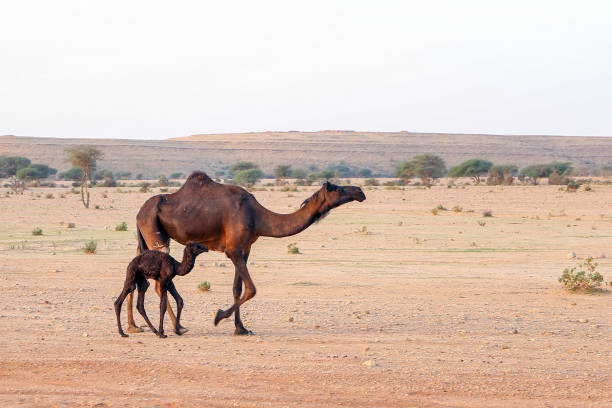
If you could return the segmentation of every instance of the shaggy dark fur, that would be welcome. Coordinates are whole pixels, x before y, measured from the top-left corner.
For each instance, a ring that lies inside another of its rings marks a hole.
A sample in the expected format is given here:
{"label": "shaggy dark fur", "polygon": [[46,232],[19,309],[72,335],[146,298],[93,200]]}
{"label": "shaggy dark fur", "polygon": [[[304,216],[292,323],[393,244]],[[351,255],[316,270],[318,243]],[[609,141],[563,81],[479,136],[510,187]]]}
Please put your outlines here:
{"label": "shaggy dark fur", "polygon": [[[203,252],[207,252],[208,248],[195,242],[190,242],[185,246],[182,262],[178,262],[168,254],[157,251],[145,251],[133,259],[128,266],[123,290],[114,303],[119,333],[122,337],[128,337],[121,328],[120,315],[122,304],[126,296],[134,291],[138,287],[137,309],[143,317],[150,329],[161,338],[168,337],[164,334],[163,323],[167,305],[167,290],[173,296],[177,304],[176,322],[180,322],[180,316],[183,305],[183,301],[171,280],[177,275],[183,276],[190,272],[193,268],[196,257]],[[154,328],[147,316],[144,306],[144,297],[149,284],[147,279],[154,279],[159,283],[161,294],[159,331]],[[179,330],[175,330],[178,335],[182,334]]]}

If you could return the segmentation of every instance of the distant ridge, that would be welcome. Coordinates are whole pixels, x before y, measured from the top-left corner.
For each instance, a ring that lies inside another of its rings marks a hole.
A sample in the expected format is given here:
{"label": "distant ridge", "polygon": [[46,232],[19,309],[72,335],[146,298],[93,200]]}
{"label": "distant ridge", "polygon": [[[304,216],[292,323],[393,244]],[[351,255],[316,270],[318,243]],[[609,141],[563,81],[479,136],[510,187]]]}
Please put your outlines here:
{"label": "distant ridge", "polygon": [[216,134],[202,134],[162,140],[105,139],[76,139],[0,136],[0,154],[23,155],[61,170],[70,168],[64,159],[64,148],[86,144],[97,146],[106,154],[98,167],[119,171],[131,171],[134,175],[142,173],[146,178],[176,172],[188,173],[194,170],[202,170],[212,175],[232,163],[242,160],[254,161],[266,172],[270,173],[277,164],[289,164],[307,169],[311,166],[322,168],[328,165],[343,162],[351,166],[370,169],[376,172],[389,173],[400,163],[422,153],[434,153],[444,158],[448,166],[476,157],[487,159],[499,164],[512,163],[521,166],[555,160],[570,161],[577,167],[596,167],[606,164],[612,164],[612,138],[600,137],[499,135],[398,132],[368,132],[336,130],[301,132],[295,131]]}

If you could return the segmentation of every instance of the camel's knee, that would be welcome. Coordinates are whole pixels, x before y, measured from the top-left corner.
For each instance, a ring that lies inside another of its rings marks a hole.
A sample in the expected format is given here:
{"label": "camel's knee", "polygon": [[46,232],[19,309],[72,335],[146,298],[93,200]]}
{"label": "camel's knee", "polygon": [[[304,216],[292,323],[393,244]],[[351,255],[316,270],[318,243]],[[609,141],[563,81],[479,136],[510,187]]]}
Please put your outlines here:
{"label": "camel's knee", "polygon": [[256,294],[256,289],[254,285],[253,286],[245,289],[245,300],[247,300],[253,298]]}

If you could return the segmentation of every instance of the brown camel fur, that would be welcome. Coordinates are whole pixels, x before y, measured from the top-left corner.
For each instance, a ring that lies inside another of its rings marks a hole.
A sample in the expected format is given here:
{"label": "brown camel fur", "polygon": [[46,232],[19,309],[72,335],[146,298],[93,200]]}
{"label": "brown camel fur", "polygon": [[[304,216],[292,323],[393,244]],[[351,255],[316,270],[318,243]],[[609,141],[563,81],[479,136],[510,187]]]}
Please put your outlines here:
{"label": "brown camel fur", "polygon": [[[163,194],[152,197],[143,204],[137,216],[137,233],[139,240],[139,251],[155,249],[167,252],[170,238],[182,244],[193,241],[206,245],[210,250],[222,252],[233,262],[235,269],[233,288],[234,303],[226,310],[218,310],[214,320],[214,324],[234,313],[235,321],[235,334],[253,334],[249,330],[245,329],[241,320],[239,310],[240,306],[255,295],[256,290],[247,268],[247,261],[252,244],[261,236],[274,237],[283,237],[297,234],[327,214],[331,209],[355,200],[361,202],[366,198],[360,187],[348,186],[338,186],[327,182],[314,194],[303,202],[300,209],[290,214],[277,214],[265,208],[248,192],[241,187],[216,183],[203,172],[194,172],[188,178],[183,186],[174,194]],[[133,321],[132,310],[132,294],[128,299],[128,331],[140,331]],[[176,325],[172,310],[169,306],[168,311],[174,324]],[[176,329],[180,331],[186,330],[179,325]],[[244,294],[241,290],[244,282]]]}
{"label": "brown camel fur", "polygon": [[[138,295],[137,308],[151,330],[161,338],[167,337],[164,333],[163,322],[168,302],[167,297],[167,290],[171,293],[177,304],[176,324],[180,327],[180,317],[183,305],[183,301],[172,281],[175,275],[183,276],[189,273],[193,268],[197,256],[203,252],[209,251],[206,247],[195,242],[189,242],[185,247],[182,262],[178,262],[168,254],[162,252],[149,250],[143,252],[134,258],[127,267],[124,288],[114,304],[119,334],[123,337],[128,337],[121,328],[120,318],[121,306],[126,296],[133,293],[134,289],[138,286]],[[154,328],[147,316],[144,306],[145,293],[149,285],[147,279],[154,279],[160,285],[160,318],[159,331]],[[179,335],[183,334],[175,327],[175,332]]]}

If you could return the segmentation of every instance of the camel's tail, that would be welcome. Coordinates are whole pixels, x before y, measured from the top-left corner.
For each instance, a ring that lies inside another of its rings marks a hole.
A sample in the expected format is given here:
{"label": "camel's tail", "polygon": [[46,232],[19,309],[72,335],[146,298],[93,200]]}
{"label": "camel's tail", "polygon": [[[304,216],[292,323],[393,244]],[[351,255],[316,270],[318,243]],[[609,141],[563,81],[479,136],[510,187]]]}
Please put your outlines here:
{"label": "camel's tail", "polygon": [[138,226],[136,226],[137,231],[138,245],[138,254],[139,254],[147,250],[148,250],[147,244],[146,243]]}

